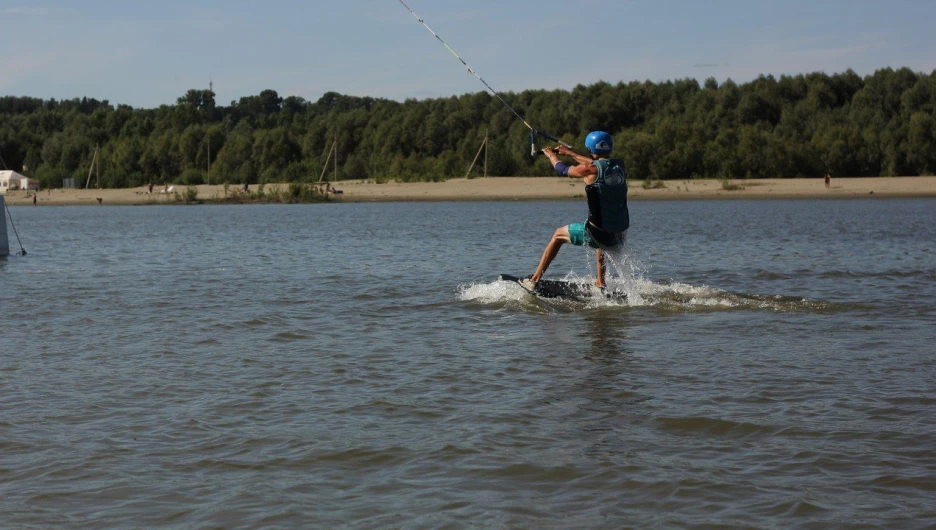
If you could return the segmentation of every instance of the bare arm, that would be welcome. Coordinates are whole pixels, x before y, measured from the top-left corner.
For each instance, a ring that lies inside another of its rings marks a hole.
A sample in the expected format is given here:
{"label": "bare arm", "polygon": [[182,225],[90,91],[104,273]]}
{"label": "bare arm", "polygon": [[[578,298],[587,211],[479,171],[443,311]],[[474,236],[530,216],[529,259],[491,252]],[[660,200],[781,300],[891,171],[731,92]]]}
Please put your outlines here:
{"label": "bare arm", "polygon": [[579,164],[591,165],[592,159],[590,156],[582,155],[567,147],[561,145],[556,148],[559,155],[568,156],[572,157],[575,161]]}
{"label": "bare arm", "polygon": [[[571,178],[583,178],[588,184],[589,177],[597,176],[597,169],[593,164],[591,159],[582,156],[580,160],[577,156],[575,158],[579,165],[569,167],[567,175]],[[559,159],[556,153],[551,149],[546,149],[543,151],[554,167],[559,163]],[[568,149],[560,146],[560,151]],[[567,150],[573,153],[571,150]]]}
{"label": "bare arm", "polygon": [[590,182],[588,178],[597,176],[598,171],[596,165],[595,167],[592,163],[590,159],[588,163],[584,163],[574,166],[569,169],[569,178],[581,178],[585,179],[587,185],[594,181],[594,178]]}

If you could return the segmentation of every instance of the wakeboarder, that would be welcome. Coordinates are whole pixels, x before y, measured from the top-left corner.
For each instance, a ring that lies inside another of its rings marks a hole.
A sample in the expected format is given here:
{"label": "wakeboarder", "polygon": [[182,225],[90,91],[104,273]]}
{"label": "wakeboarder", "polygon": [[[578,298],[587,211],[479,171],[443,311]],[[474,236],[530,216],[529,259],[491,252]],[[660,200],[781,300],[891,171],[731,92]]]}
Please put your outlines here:
{"label": "wakeboarder", "polygon": [[[553,235],[543,254],[536,270],[531,277],[520,281],[520,285],[529,291],[535,291],[536,286],[564,243],[570,243],[577,246],[587,245],[596,250],[597,274],[596,287],[605,288],[605,252],[617,250],[623,245],[629,224],[627,201],[626,171],[622,160],[610,158],[613,142],[611,135],[603,131],[593,131],[586,138],[585,145],[591,156],[582,155],[563,145],[543,150],[559,175],[582,179],[585,189],[589,212],[587,221],[583,223],[574,223],[558,228]],[[569,167],[559,160],[559,155],[571,157],[577,164]]]}

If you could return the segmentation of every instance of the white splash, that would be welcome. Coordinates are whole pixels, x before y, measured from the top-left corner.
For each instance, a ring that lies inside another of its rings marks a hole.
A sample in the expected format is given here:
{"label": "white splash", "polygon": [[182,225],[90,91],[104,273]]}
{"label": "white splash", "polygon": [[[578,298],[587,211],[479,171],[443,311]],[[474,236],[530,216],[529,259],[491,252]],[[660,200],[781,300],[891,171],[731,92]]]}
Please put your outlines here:
{"label": "white splash", "polygon": [[[626,244],[619,252],[605,252],[607,269],[605,293],[594,286],[597,274],[594,250],[585,249],[585,267],[589,272],[583,276],[572,271],[559,278],[566,281],[577,283],[590,287],[594,295],[584,301],[539,298],[529,293],[514,282],[498,281],[487,283],[473,283],[459,286],[457,294],[458,300],[489,304],[518,304],[530,307],[562,306],[591,308],[624,307],[632,308],[646,307],[669,311],[684,311],[747,308],[779,311],[796,310],[817,304],[806,300],[792,302],[782,297],[777,298],[757,295],[736,294],[706,285],[693,285],[672,281],[652,281],[645,277],[645,269],[631,248]],[[618,295],[612,297],[604,296],[609,291]]]}
{"label": "white splash", "polygon": [[515,282],[501,281],[495,281],[488,283],[475,283],[458,286],[458,298],[463,301],[468,301],[477,302],[485,304],[492,304],[510,302],[523,302],[532,296]]}

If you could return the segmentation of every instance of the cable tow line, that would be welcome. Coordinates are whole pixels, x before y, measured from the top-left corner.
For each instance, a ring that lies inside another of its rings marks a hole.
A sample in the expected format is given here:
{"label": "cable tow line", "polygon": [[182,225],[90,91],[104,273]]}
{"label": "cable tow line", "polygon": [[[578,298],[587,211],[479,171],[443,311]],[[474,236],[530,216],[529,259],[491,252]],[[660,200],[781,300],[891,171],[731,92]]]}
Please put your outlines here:
{"label": "cable tow line", "polygon": [[[20,255],[25,256],[27,253],[22,244],[15,226],[12,215],[9,209],[9,205],[4,202],[4,207],[6,208],[6,212],[10,220],[10,223],[12,227],[18,243],[20,247]],[[0,218],[2,218],[2,212],[0,212]]]}
{"label": "cable tow line", "polygon": [[540,130],[536,129],[527,122],[521,114],[505,101],[503,97],[496,91],[448,45],[444,39],[427,25],[425,21],[420,17],[402,0],[398,1],[410,12],[412,16],[430,32],[448,51],[466,67],[468,73],[475,77],[508,109],[530,130],[531,148],[531,156],[537,155],[540,151],[536,148],[535,141],[537,135],[541,137],[558,143],[570,149],[571,145],[561,141],[555,137]]}

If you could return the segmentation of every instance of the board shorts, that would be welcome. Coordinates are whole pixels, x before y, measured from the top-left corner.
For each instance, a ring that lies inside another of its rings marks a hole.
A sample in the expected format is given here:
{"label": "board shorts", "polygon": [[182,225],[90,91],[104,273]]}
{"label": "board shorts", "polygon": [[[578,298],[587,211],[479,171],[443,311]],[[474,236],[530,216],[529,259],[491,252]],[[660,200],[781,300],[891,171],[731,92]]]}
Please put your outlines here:
{"label": "board shorts", "polygon": [[580,246],[588,245],[589,247],[597,249],[612,249],[623,244],[626,232],[616,233],[605,232],[593,227],[586,229],[586,223],[572,223],[567,226],[569,232],[570,240],[573,245]]}

